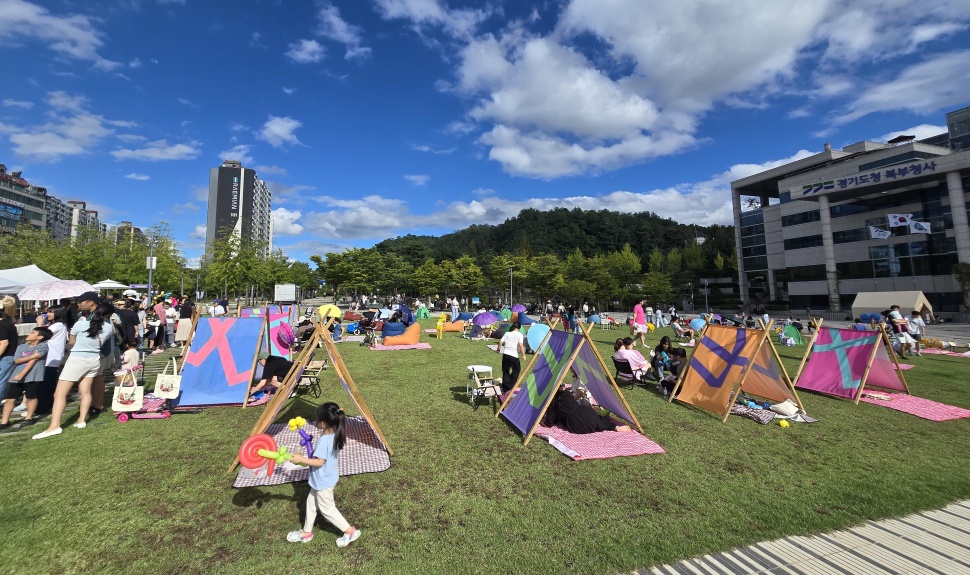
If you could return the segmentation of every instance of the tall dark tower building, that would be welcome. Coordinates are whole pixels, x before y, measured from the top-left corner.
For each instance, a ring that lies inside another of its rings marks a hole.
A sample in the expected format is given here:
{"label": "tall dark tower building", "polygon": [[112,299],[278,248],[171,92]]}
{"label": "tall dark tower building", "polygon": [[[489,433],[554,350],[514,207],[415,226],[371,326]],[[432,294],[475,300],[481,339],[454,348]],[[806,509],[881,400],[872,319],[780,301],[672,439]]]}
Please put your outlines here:
{"label": "tall dark tower building", "polygon": [[210,169],[210,175],[206,237],[206,253],[210,252],[214,241],[226,239],[225,234],[236,234],[245,242],[264,243],[266,247],[265,256],[272,252],[272,229],[271,196],[266,184],[257,177],[255,170],[244,168],[239,161],[227,160],[218,168]]}

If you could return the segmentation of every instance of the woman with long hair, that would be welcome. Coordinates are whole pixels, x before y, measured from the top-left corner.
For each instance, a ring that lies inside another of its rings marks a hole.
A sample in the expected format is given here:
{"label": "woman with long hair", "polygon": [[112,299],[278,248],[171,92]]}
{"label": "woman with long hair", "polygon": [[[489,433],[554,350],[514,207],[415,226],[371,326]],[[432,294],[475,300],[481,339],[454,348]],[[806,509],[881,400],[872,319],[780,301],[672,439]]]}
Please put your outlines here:
{"label": "woman with long hair", "polygon": [[37,413],[42,414],[48,413],[52,410],[54,394],[60,371],[64,361],[69,326],[72,322],[69,316],[69,308],[65,306],[56,306],[47,310],[47,326],[54,336],[48,341],[48,351],[45,361],[44,380],[39,391]]}
{"label": "woman with long hair", "polygon": [[71,347],[69,356],[63,367],[55,392],[50,425],[47,430],[33,436],[33,439],[42,439],[62,433],[61,420],[66,407],[67,397],[73,386],[77,382],[80,395],[80,410],[78,420],[73,426],[79,429],[86,427],[85,419],[92,400],[91,387],[94,380],[102,371],[102,356],[101,349],[110,334],[111,325],[109,320],[98,307],[99,297],[95,292],[86,292],[77,298],[76,302],[79,310],[87,316],[77,320],[71,329],[68,343]]}

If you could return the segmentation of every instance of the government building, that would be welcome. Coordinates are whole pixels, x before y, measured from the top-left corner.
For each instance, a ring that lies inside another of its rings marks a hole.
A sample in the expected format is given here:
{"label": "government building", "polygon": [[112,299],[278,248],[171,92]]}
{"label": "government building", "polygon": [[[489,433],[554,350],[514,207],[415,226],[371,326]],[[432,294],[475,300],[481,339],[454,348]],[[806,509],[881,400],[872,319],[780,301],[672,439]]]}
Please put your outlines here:
{"label": "government building", "polygon": [[858,292],[923,291],[937,314],[957,312],[962,301],[961,287],[951,272],[956,262],[970,263],[970,234],[965,191],[970,185],[970,107],[947,114],[948,132],[919,141],[904,135],[885,143],[862,141],[837,150],[826,144],[823,152],[732,182],[732,194],[740,293],[743,304],[786,303],[791,310],[813,309],[847,313]]}

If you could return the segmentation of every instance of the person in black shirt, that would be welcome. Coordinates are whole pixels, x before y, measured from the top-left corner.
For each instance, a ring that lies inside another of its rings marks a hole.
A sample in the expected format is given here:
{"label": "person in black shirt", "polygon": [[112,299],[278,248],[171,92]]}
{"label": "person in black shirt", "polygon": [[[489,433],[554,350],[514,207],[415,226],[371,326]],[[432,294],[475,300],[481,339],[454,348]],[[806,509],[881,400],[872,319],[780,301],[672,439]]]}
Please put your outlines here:
{"label": "person in black shirt", "polygon": [[18,334],[17,329],[10,316],[2,309],[0,309],[0,397],[6,398],[7,382],[13,371],[14,367],[15,352],[18,345]]}
{"label": "person in black shirt", "polygon": [[617,425],[607,416],[601,416],[589,404],[579,401],[570,393],[561,387],[554,397],[545,414],[544,422],[546,426],[559,425],[571,433],[576,434],[586,434],[604,431],[631,432],[631,427],[624,425]]}
{"label": "person in black shirt", "polygon": [[250,400],[252,400],[252,396],[263,390],[267,386],[275,388],[280,386],[293,366],[293,362],[278,356],[272,356],[265,352],[261,352],[258,357],[258,362],[263,368],[262,379],[250,389]]}

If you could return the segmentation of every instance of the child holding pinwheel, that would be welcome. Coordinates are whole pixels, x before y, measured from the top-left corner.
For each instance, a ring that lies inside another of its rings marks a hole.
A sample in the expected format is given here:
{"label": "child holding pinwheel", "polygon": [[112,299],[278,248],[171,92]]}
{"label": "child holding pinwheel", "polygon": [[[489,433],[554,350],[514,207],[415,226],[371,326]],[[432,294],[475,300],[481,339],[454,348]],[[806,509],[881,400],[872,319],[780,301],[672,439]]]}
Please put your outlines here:
{"label": "child holding pinwheel", "polygon": [[297,464],[304,464],[311,468],[309,483],[311,490],[307,499],[306,519],[302,530],[289,532],[286,541],[306,543],[313,539],[312,529],[318,512],[344,533],[336,542],[338,547],[345,547],[360,537],[361,530],[349,524],[335,505],[333,492],[338,479],[338,454],[345,444],[346,438],[346,417],[343,410],[335,403],[327,402],[318,407],[316,426],[323,432],[314,445],[313,457],[309,457],[293,454],[291,461]]}

